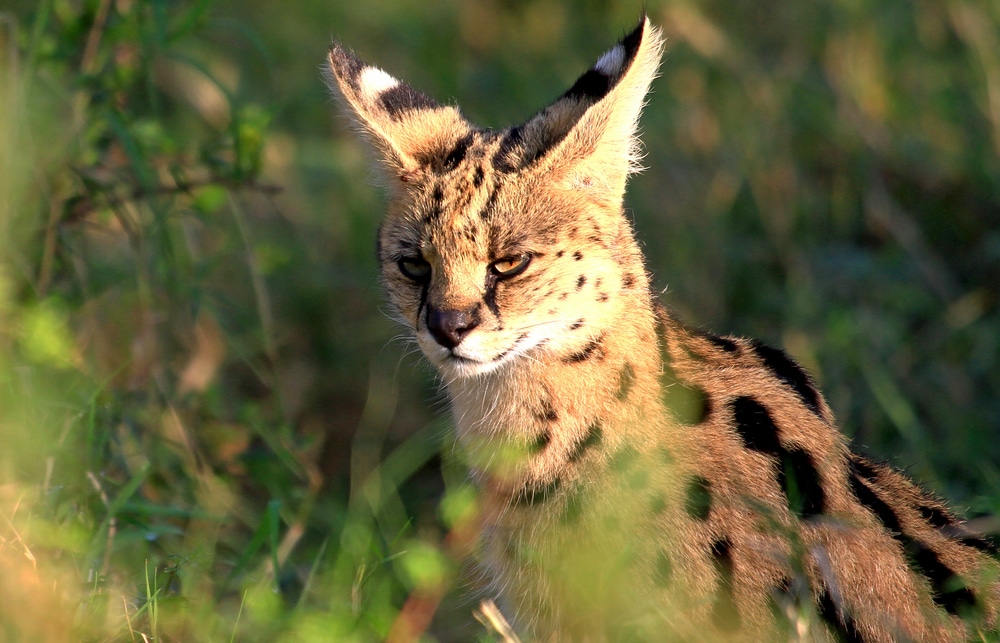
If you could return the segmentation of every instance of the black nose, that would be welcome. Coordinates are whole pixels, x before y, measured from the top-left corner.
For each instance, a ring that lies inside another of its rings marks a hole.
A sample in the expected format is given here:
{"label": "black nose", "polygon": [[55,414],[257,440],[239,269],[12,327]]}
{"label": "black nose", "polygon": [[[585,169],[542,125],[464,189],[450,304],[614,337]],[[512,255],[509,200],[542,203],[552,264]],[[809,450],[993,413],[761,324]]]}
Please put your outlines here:
{"label": "black nose", "polygon": [[468,312],[456,310],[438,310],[431,308],[428,312],[427,322],[428,328],[432,335],[439,344],[446,348],[451,349],[456,347],[468,333],[478,325],[478,320]]}

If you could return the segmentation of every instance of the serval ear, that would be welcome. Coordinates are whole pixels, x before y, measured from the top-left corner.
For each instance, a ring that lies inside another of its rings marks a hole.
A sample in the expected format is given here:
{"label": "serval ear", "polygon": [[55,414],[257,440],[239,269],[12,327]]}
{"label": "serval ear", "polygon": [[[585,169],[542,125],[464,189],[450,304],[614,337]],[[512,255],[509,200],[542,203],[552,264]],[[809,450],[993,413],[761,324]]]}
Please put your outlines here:
{"label": "serval ear", "polygon": [[404,183],[413,179],[422,172],[445,160],[448,151],[454,148],[456,143],[470,132],[471,127],[455,107],[442,105],[376,67],[365,64],[355,54],[338,43],[334,43],[330,50],[325,68],[327,84],[379,150],[388,169]]}
{"label": "serval ear", "polygon": [[663,45],[661,33],[644,16],[636,29],[606,53],[558,99],[523,125],[508,130],[497,155],[496,166],[503,171],[534,170],[554,173],[554,178],[568,187],[588,190],[593,197],[611,204],[620,204],[628,175],[638,170],[639,144],[635,134],[638,120],[649,85],[656,75]]}

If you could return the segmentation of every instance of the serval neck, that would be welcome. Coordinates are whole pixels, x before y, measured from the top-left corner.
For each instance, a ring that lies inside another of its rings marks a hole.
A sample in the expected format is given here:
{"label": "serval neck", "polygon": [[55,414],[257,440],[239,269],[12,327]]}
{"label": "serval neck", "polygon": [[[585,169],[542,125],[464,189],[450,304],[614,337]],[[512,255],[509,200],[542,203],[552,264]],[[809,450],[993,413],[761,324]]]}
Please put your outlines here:
{"label": "serval neck", "polygon": [[[576,473],[572,470],[588,447],[599,441],[611,452],[625,442],[638,446],[662,413],[657,375],[661,370],[656,315],[651,305],[647,283],[636,283],[624,299],[620,314],[610,318],[587,335],[555,350],[545,346],[484,376],[452,379],[447,384],[459,440],[468,455],[473,477],[486,493],[505,503],[518,494],[569,481]],[[636,350],[636,338],[642,338],[640,350]],[[644,270],[633,271],[644,276],[636,281],[645,281]]]}

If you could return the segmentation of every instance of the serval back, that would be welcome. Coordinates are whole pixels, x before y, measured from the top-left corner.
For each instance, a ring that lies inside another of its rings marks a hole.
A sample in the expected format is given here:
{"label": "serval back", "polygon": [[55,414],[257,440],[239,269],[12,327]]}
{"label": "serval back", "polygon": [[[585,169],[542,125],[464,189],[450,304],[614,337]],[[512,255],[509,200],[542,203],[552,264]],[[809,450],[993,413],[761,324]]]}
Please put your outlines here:
{"label": "serval back", "polygon": [[687,328],[657,301],[622,203],[627,176],[637,168],[636,124],[650,83],[657,71],[663,40],[645,18],[552,104],[519,126],[498,130],[476,127],[453,106],[440,104],[335,44],[328,60],[329,86],[380,154],[389,194],[388,212],[378,234],[378,257],[388,297],[447,387],[459,438],[482,497],[482,537],[478,560],[490,591],[519,631],[532,640],[833,640],[878,642],[963,640],[996,625],[1000,591],[997,551],[988,539],[968,532],[948,508],[893,468],[853,454],[809,375],[781,351],[747,339],[716,336]]}

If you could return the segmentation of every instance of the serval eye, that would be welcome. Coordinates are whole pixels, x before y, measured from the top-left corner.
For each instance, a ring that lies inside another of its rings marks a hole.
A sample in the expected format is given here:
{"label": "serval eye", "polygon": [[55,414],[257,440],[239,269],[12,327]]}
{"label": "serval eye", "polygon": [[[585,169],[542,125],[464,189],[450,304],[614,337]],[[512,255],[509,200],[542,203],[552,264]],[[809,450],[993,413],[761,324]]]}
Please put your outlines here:
{"label": "serval eye", "polygon": [[516,276],[525,270],[531,261],[531,255],[527,254],[521,254],[502,259],[494,262],[491,266],[491,270],[499,277],[506,278]]}
{"label": "serval eye", "polygon": [[402,274],[413,281],[420,282],[424,282],[430,277],[431,271],[431,266],[423,259],[419,257],[406,257],[399,260],[397,264]]}

